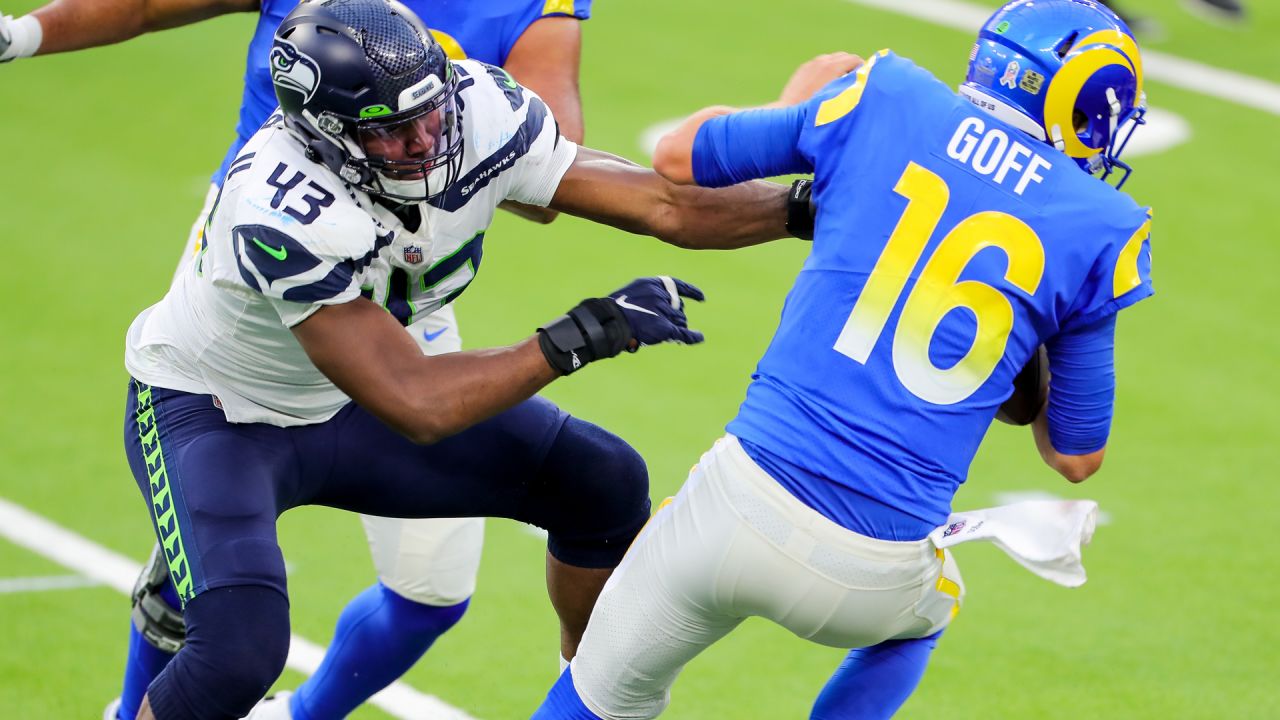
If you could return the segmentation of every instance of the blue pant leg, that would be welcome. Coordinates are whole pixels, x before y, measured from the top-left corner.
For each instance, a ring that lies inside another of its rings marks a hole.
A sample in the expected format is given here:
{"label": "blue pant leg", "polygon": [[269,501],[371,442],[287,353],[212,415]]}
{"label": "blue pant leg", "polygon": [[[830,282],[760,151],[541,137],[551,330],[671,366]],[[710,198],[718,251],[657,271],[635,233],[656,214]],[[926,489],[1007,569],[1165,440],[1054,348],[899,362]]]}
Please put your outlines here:
{"label": "blue pant leg", "polygon": [[923,675],[932,651],[942,631],[924,638],[887,641],[873,646],[851,650],[823,689],[815,702],[810,720],[875,720],[892,717],[914,691]]}
{"label": "blue pant leg", "polygon": [[275,539],[275,517],[285,505],[281,498],[297,495],[297,477],[289,472],[295,451],[288,430],[260,425],[231,425],[209,397],[150,387],[136,381],[131,385],[125,427],[125,445],[130,467],[143,494],[187,621],[187,644],[152,682],[147,693],[157,718],[195,718],[199,720],[243,717],[281,671],[288,648],[288,616],[283,559]]}

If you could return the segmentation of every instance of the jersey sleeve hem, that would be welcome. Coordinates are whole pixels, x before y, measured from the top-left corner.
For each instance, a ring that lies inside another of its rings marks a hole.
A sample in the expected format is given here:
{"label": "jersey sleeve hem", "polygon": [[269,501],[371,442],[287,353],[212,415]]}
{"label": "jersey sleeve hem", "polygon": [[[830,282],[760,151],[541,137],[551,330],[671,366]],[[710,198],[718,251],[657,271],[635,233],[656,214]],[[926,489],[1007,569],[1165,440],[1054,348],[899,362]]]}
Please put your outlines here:
{"label": "jersey sleeve hem", "polygon": [[589,19],[591,15],[591,0],[546,0],[537,19],[545,17],[571,17],[581,20]]}
{"label": "jersey sleeve hem", "polygon": [[1067,330],[1091,324],[1106,317],[1118,314],[1120,311],[1154,295],[1154,289],[1146,284],[1134,288],[1120,297],[1110,300],[1085,314],[1073,317],[1063,329]]}
{"label": "jersey sleeve hem", "polygon": [[551,159],[547,164],[547,169],[540,178],[529,184],[527,195],[522,198],[510,198],[520,202],[541,207],[545,207],[549,205],[563,177],[576,158],[578,145],[564,137],[560,137]]}

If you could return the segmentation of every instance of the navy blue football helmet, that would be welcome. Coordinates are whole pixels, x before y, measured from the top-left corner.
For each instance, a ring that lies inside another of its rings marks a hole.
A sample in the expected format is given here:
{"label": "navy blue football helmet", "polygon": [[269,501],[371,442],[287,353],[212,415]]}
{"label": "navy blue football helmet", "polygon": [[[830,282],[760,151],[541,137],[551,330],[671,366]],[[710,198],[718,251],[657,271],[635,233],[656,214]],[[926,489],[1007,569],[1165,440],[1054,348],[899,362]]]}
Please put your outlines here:
{"label": "navy blue football helmet", "polygon": [[288,128],[307,146],[308,156],[328,166],[348,183],[368,193],[400,202],[424,201],[442,193],[458,177],[462,156],[461,118],[458,111],[456,74],[444,51],[418,17],[396,0],[309,0],[298,5],[279,25],[269,59],[273,84]]}
{"label": "navy blue football helmet", "polygon": [[1034,137],[1054,145],[1086,169],[1105,178],[1118,169],[1124,172],[1116,186],[1123,185],[1132,168],[1118,159],[1134,129],[1145,122],[1146,105],[1141,55],[1131,30],[1110,9],[1091,0],[1015,0],[1004,5],[984,24],[970,55],[968,73],[959,92],[969,100]]}

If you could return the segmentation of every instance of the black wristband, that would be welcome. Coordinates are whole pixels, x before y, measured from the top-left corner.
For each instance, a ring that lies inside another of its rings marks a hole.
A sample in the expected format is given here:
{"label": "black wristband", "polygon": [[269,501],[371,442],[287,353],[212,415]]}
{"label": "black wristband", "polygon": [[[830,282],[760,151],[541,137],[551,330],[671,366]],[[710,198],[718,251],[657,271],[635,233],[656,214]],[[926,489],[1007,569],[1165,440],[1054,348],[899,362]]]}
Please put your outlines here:
{"label": "black wristband", "polygon": [[616,356],[624,350],[632,339],[632,332],[621,309],[612,300],[605,298],[592,298],[581,302],[567,313],[538,329],[540,348],[551,366],[563,375],[571,374],[589,362]]}
{"label": "black wristband", "polygon": [[793,182],[788,195],[786,229],[792,236],[805,240],[813,241],[815,225],[816,208],[812,203],[811,195],[813,181],[808,179],[800,179]]}

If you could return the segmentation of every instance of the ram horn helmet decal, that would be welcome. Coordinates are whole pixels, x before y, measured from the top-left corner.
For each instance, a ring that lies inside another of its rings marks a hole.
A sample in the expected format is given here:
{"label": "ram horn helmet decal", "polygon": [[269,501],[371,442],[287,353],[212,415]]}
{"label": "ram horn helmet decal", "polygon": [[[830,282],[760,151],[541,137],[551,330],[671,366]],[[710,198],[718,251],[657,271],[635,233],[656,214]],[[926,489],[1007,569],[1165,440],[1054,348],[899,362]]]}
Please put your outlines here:
{"label": "ram horn helmet decal", "polygon": [[303,95],[305,104],[310,102],[319,85],[320,71],[316,62],[309,56],[301,52],[289,41],[277,38],[272,47],[269,58],[272,82],[278,86],[296,91]]}

